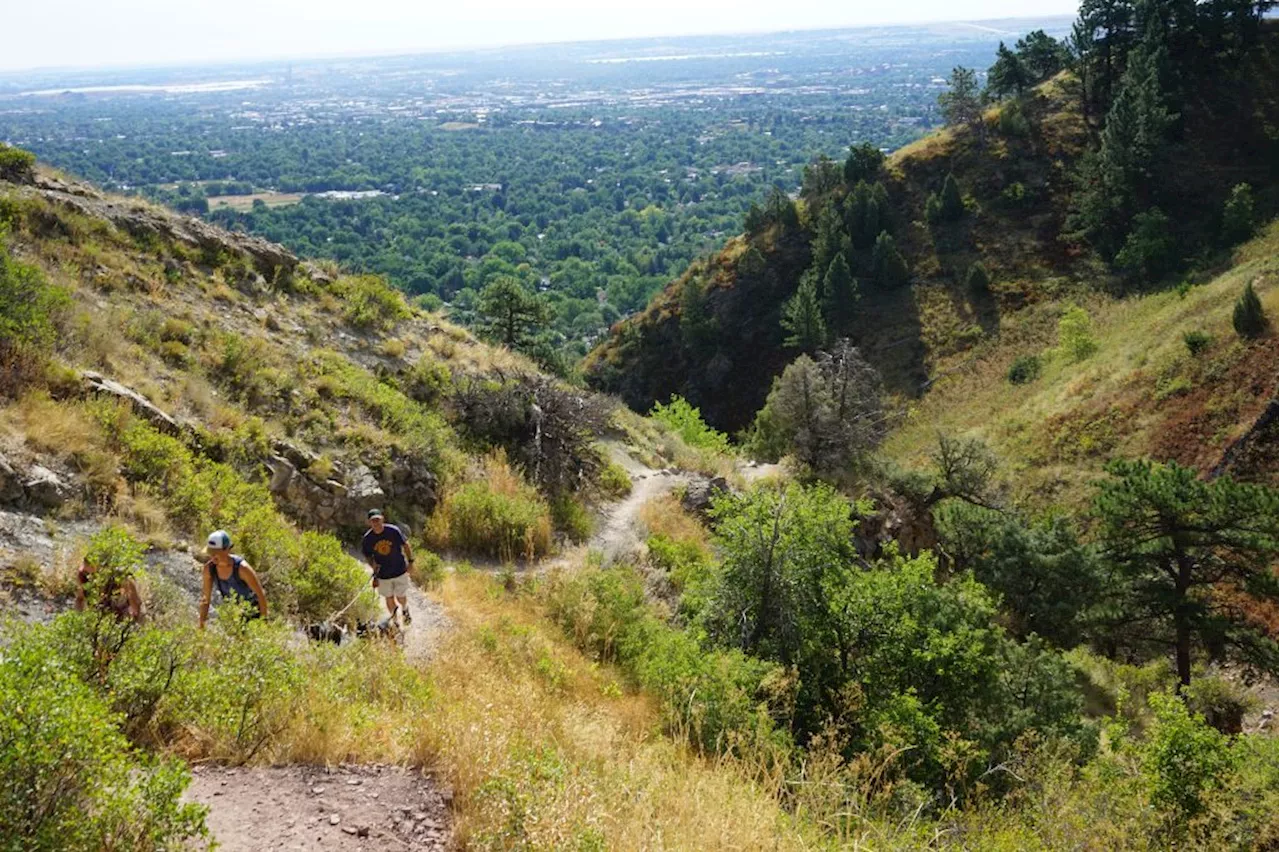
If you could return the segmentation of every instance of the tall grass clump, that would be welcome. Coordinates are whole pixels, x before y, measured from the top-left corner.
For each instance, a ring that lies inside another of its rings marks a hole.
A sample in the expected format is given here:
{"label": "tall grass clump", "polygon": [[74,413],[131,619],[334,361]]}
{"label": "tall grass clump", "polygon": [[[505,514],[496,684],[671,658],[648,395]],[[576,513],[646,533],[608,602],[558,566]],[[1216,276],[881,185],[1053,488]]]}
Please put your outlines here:
{"label": "tall grass clump", "polygon": [[470,479],[448,493],[428,523],[428,539],[433,546],[510,560],[519,557],[532,560],[550,552],[552,536],[552,511],[546,501],[509,463],[504,451],[498,450],[483,459]]}

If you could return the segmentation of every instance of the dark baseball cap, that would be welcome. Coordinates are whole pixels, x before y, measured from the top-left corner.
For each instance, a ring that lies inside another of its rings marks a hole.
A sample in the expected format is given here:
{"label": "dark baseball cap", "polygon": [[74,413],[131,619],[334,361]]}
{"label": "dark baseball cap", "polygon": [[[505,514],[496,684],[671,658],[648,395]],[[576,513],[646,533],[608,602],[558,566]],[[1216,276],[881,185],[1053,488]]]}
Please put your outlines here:
{"label": "dark baseball cap", "polygon": [[383,513],[381,509],[378,508],[368,509],[367,516],[368,519],[379,518],[383,518]]}

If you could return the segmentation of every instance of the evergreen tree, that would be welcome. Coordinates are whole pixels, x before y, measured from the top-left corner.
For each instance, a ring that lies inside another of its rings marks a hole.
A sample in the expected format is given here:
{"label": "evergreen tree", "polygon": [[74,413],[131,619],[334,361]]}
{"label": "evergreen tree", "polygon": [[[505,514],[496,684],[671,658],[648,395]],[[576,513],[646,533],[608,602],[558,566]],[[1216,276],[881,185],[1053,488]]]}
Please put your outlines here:
{"label": "evergreen tree", "polygon": [[1195,644],[1232,653],[1266,670],[1275,670],[1277,648],[1268,633],[1254,625],[1233,601],[1243,595],[1261,601],[1274,597],[1275,580],[1270,570],[1277,547],[1277,493],[1265,487],[1236,483],[1228,476],[1207,483],[1192,469],[1149,462],[1116,460],[1106,467],[1112,478],[1102,484],[1094,502],[1104,557],[1117,576],[1116,627],[1136,640],[1174,648],[1178,676],[1182,686],[1190,685],[1192,654]]}
{"label": "evergreen tree", "polygon": [[816,273],[824,275],[835,257],[842,254],[847,255],[851,254],[851,242],[845,230],[845,224],[836,203],[830,199],[821,209],[818,214],[812,246],[812,262],[811,267]]}
{"label": "evergreen tree", "polygon": [[845,200],[844,221],[852,246],[857,249],[867,249],[873,245],[878,234],[888,229],[888,195],[882,183],[869,184],[864,181],[857,184]]}
{"label": "evergreen tree", "polygon": [[881,289],[896,289],[907,284],[909,279],[909,270],[892,237],[886,232],[881,232],[874,245],[872,260],[874,280]]}
{"label": "evergreen tree", "polygon": [[828,267],[823,283],[823,303],[826,325],[831,332],[837,335],[847,330],[854,317],[854,310],[859,297],[854,279],[843,254],[837,254]]}
{"label": "evergreen tree", "polygon": [[784,340],[784,345],[806,351],[816,350],[825,344],[827,335],[826,326],[822,315],[816,275],[807,272],[802,277],[796,292],[783,306],[781,324],[787,335]]}
{"label": "evergreen tree", "polygon": [[764,230],[768,226],[768,221],[764,210],[757,204],[753,201],[750,205],[744,217],[744,233],[749,237],[754,236]]}
{"label": "evergreen tree", "polygon": [[683,345],[698,358],[710,351],[715,346],[718,324],[710,310],[702,283],[695,275],[689,275],[681,289],[679,326]]}
{"label": "evergreen tree", "polygon": [[1242,296],[1236,302],[1233,312],[1233,326],[1238,335],[1243,338],[1251,338],[1256,337],[1263,333],[1267,326],[1267,320],[1260,301],[1250,281],[1246,286]]}
{"label": "evergreen tree", "polygon": [[962,217],[965,211],[964,201],[957,182],[950,171],[945,178],[939,198],[939,213],[942,219],[948,221],[955,221]]}
{"label": "evergreen tree", "polygon": [[1020,56],[1000,42],[998,47],[996,60],[989,70],[987,86],[988,91],[998,99],[1012,94],[1020,98],[1027,87],[1032,82],[1031,75]]}
{"label": "evergreen tree", "polygon": [[843,172],[844,182],[851,187],[862,181],[872,182],[877,177],[884,161],[884,155],[879,149],[868,142],[864,142],[850,147],[850,152],[844,164]]}
{"label": "evergreen tree", "polygon": [[1165,135],[1176,117],[1165,107],[1159,75],[1161,51],[1144,49],[1133,52],[1116,98],[1108,113],[1098,149],[1084,156],[1079,174],[1080,188],[1068,223],[1108,260],[1114,258],[1130,228],[1132,217],[1143,207],[1155,184],[1165,147]]}
{"label": "evergreen tree", "polygon": [[990,292],[990,277],[982,262],[975,262],[970,268],[965,279],[965,285],[972,298],[977,299],[986,297]]}
{"label": "evergreen tree", "polygon": [[1116,265],[1133,275],[1151,281],[1157,280],[1172,268],[1176,260],[1176,244],[1169,228],[1169,218],[1158,208],[1152,208],[1134,217],[1133,228],[1115,259]]}
{"label": "evergreen tree", "polygon": [[480,292],[477,308],[481,321],[481,330],[486,336],[512,349],[520,349],[528,345],[537,331],[551,319],[551,310],[545,299],[529,290],[516,278],[509,276],[498,276]]}
{"label": "evergreen tree", "polygon": [[1255,203],[1251,187],[1245,182],[1234,187],[1224,206],[1221,233],[1222,244],[1229,246],[1245,241],[1252,235],[1254,228]]}
{"label": "evergreen tree", "polygon": [[1042,30],[1035,30],[1018,40],[1015,46],[1016,53],[1026,70],[1032,84],[1039,83],[1052,77],[1065,67],[1067,60],[1067,48],[1061,43],[1049,36]]}
{"label": "evergreen tree", "polygon": [[812,204],[816,201],[834,192],[841,183],[842,171],[841,167],[823,153],[803,169],[800,195],[808,204]]}
{"label": "evergreen tree", "polygon": [[939,95],[938,100],[946,125],[950,127],[975,126],[980,125],[982,112],[979,89],[975,72],[971,69],[958,66],[953,69],[948,82],[948,91]]}

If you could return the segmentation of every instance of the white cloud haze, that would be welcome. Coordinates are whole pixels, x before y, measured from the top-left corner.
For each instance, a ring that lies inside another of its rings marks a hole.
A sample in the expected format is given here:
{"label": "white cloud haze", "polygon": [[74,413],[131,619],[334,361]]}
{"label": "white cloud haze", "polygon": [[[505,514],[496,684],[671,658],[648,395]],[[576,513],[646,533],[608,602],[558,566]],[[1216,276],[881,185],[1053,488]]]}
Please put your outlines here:
{"label": "white cloud haze", "polygon": [[0,59],[0,71],[37,68],[195,64],[210,62],[422,51],[445,48],[653,36],[720,33],[1040,16],[1075,12],[1076,0],[918,0],[910,4],[888,0],[768,0],[641,0],[631,3],[588,0],[482,0],[478,2],[415,2],[408,0],[125,0],[57,0],[53,3],[15,2],[3,13],[8,32]]}

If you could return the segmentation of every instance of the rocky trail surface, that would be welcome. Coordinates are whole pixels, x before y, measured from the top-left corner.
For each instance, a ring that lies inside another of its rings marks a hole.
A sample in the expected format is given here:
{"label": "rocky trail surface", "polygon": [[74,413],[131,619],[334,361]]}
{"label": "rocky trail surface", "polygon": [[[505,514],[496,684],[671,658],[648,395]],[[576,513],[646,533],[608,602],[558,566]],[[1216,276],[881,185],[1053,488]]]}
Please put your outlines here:
{"label": "rocky trail surface", "polygon": [[419,852],[449,849],[448,805],[452,795],[415,770],[374,765],[327,767],[295,766],[256,768],[195,767],[186,800],[209,806],[207,825],[220,850],[227,852],[256,852],[268,850],[312,850],[316,852],[361,852],[365,850],[408,850]]}

